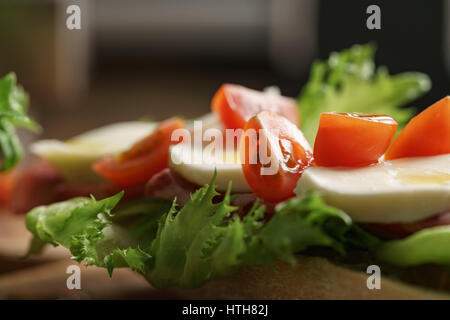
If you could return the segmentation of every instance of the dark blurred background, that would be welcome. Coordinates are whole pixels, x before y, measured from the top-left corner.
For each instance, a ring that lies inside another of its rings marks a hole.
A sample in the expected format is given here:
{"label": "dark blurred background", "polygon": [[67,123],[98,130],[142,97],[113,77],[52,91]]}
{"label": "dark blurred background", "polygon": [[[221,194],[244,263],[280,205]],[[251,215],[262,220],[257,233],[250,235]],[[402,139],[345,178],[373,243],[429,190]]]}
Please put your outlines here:
{"label": "dark blurred background", "polygon": [[[257,89],[277,84],[285,95],[297,96],[306,80],[311,62],[316,58],[326,58],[331,51],[346,48],[353,44],[374,41],[377,45],[377,63],[388,66],[390,72],[419,71],[427,73],[433,80],[433,90],[414,104],[421,109],[449,93],[450,76],[450,0],[398,0],[394,1],[336,0],[96,0],[0,0],[0,75],[13,70],[32,97],[31,111],[45,129],[43,136],[65,138],[89,128],[116,121],[137,119],[145,115],[157,120],[176,114],[192,117],[207,113],[211,97],[223,82],[233,82]],[[66,30],[66,7],[75,3],[81,7],[82,30]],[[374,3],[381,7],[381,30],[367,30],[366,25],[366,7]]]}

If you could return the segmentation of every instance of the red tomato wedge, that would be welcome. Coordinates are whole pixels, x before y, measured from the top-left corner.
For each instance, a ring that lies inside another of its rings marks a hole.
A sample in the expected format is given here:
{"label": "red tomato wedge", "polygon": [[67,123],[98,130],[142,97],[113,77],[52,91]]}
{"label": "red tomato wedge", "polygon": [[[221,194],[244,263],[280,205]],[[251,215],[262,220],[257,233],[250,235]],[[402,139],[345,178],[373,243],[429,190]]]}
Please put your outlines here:
{"label": "red tomato wedge", "polygon": [[240,151],[243,171],[248,183],[257,196],[269,202],[278,202],[286,199],[294,195],[294,189],[303,172],[313,162],[313,156],[311,148],[302,133],[297,126],[282,116],[267,111],[263,111],[250,119],[246,124],[244,128],[244,132],[241,138]]}
{"label": "red tomato wedge", "polygon": [[351,114],[330,112],[321,114],[318,132],[315,140],[314,151],[315,164],[319,166],[324,166],[331,167],[335,166],[356,167],[366,166],[377,162],[380,157],[385,153],[394,138],[398,123],[391,117],[382,115]]}
{"label": "red tomato wedge", "polygon": [[184,127],[184,123],[182,119],[178,118],[171,118],[161,123],[150,135],[133,145],[130,149],[115,157],[112,156],[106,157],[94,163],[93,168],[98,174],[120,186],[131,186],[146,182],[151,177],[163,169],[168,167],[169,146],[177,142],[171,142],[171,136],[173,131]]}
{"label": "red tomato wedge", "polygon": [[231,84],[223,84],[213,97],[211,106],[213,111],[217,114],[227,129],[242,129],[250,118],[262,111],[269,111],[284,116],[293,123],[298,126],[299,122],[299,115],[297,106],[294,99],[274,94],[253,90],[239,85]]}
{"label": "red tomato wedge", "polygon": [[386,160],[408,157],[430,156],[450,153],[450,97],[447,96],[426,109],[410,121],[402,130],[393,143],[385,155]]}
{"label": "red tomato wedge", "polygon": [[12,193],[12,191],[16,183],[18,176],[18,172],[16,168],[15,168],[8,171],[0,173],[0,206],[5,206],[9,204]]}

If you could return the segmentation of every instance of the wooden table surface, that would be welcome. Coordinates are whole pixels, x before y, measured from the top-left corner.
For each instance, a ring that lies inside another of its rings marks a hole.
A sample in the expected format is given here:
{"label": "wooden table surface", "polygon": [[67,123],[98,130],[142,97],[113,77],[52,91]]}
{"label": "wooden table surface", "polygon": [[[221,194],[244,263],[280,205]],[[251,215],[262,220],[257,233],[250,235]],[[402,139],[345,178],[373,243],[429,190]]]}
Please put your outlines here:
{"label": "wooden table surface", "polygon": [[68,290],[66,282],[70,274],[66,273],[68,265],[79,265],[70,259],[70,253],[62,247],[55,248],[48,246],[42,255],[34,256],[24,259],[22,255],[26,253],[31,235],[25,228],[24,216],[1,213],[0,218],[0,299],[65,299],[69,298],[80,299],[111,299],[148,298],[152,299],[171,298],[176,298],[175,294],[160,290],[153,290],[142,276],[129,270],[121,269],[115,269],[111,279],[106,270],[102,268],[81,266],[81,290]]}

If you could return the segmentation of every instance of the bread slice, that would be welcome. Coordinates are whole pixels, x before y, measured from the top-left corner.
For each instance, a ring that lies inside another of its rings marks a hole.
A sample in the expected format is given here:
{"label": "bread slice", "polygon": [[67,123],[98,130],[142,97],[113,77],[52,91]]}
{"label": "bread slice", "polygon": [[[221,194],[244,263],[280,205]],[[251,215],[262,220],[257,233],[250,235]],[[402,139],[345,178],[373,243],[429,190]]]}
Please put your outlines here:
{"label": "bread slice", "polygon": [[280,262],[273,267],[259,266],[254,266],[243,268],[233,275],[212,281],[195,290],[184,290],[177,288],[155,289],[140,275],[128,269],[115,269],[111,279],[104,268],[90,267],[81,266],[81,290],[67,290],[66,283],[68,275],[66,271],[68,266],[76,263],[68,258],[6,273],[0,275],[0,299],[54,299],[64,297],[86,299],[245,299],[249,300],[272,299],[449,299],[443,294],[391,281],[381,275],[381,290],[369,290],[365,284],[369,275],[333,265],[326,259],[300,256],[296,267]]}
{"label": "bread slice", "polygon": [[213,281],[196,290],[188,290],[174,289],[179,297],[191,299],[322,299],[445,299],[450,298],[444,294],[390,280],[381,274],[381,289],[368,290],[367,285],[367,279],[371,275],[354,271],[333,264],[324,258],[299,256],[297,265],[293,267],[287,263],[281,262],[272,267],[264,266],[254,266],[243,268],[234,275]]}

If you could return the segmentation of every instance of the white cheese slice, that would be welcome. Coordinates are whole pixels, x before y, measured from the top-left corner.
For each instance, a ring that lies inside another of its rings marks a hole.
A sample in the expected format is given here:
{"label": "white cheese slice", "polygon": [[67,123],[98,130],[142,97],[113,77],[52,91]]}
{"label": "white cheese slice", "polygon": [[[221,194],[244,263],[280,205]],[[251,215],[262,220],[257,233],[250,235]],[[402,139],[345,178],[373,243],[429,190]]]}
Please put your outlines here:
{"label": "white cheese slice", "polygon": [[223,153],[206,152],[201,148],[196,149],[182,143],[177,145],[171,146],[170,151],[169,162],[171,169],[187,180],[201,186],[210,183],[216,169],[216,178],[214,183],[219,191],[226,191],[230,180],[232,183],[232,192],[253,192],[247,182],[243,172],[238,151],[229,152],[223,151]]}
{"label": "white cheese slice", "polygon": [[435,156],[398,159],[362,168],[336,168],[312,167],[307,169],[299,180],[295,191],[296,195],[302,195],[309,190],[316,190],[323,196],[327,203],[344,211],[352,217],[356,222],[373,223],[404,223],[417,221],[439,213],[450,211],[450,154]]}
{"label": "white cheese slice", "polygon": [[76,183],[85,183],[96,182],[102,179],[91,169],[93,162],[105,156],[117,154],[128,149],[136,142],[153,132],[157,124],[155,123],[135,121],[136,122],[126,122],[116,123],[95,129],[74,137],[68,141],[63,141],[52,139],[37,141],[31,145],[31,152],[43,158],[58,168],[67,180]]}

